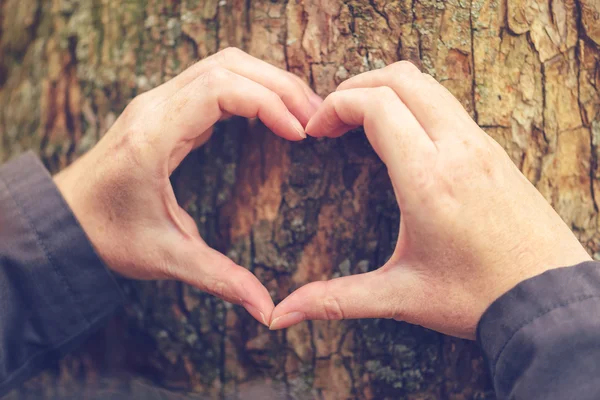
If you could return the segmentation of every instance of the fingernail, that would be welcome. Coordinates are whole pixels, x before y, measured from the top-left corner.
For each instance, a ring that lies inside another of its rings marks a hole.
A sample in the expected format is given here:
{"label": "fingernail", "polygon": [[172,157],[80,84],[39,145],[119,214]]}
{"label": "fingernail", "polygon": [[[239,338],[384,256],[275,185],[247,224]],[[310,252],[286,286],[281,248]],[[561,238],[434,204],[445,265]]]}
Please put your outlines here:
{"label": "fingernail", "polygon": [[293,127],[297,132],[302,139],[304,139],[307,137],[303,127],[299,121],[290,113],[290,119]]}
{"label": "fingernail", "polygon": [[241,305],[255,318],[258,319],[259,314],[262,321],[262,322],[265,326],[269,327],[269,326],[268,322],[267,322],[264,314],[257,308],[250,304],[244,301]]}
{"label": "fingernail", "polygon": [[292,312],[279,317],[274,319],[269,327],[270,330],[275,330],[289,327],[298,323],[304,320],[304,313],[298,312]]}

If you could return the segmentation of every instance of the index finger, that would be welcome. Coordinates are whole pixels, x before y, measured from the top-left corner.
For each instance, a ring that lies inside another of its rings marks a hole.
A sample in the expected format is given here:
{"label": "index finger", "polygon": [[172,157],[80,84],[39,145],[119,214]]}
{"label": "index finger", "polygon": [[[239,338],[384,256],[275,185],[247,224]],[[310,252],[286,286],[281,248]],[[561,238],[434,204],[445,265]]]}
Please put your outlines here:
{"label": "index finger", "polygon": [[328,96],[317,112],[309,122],[306,128],[306,134],[318,137],[327,136],[331,137],[339,136],[357,126],[364,126],[367,137],[373,147],[388,169],[393,181],[398,183],[398,187],[413,186],[415,176],[425,177],[424,169],[427,163],[437,151],[436,147],[412,114],[391,88],[383,86],[375,88],[361,88],[337,91]]}
{"label": "index finger", "polygon": [[322,100],[300,78],[296,79],[292,74],[266,62],[258,59],[236,48],[227,48],[193,65],[183,72],[162,85],[157,89],[162,95],[170,96],[203,74],[216,67],[220,67],[242,76],[264,86],[277,94],[295,117],[305,126],[309,119],[316,111],[318,106]]}
{"label": "index finger", "polygon": [[474,123],[459,101],[444,87],[429,75],[420,72],[416,66],[407,61],[400,61],[381,69],[369,71],[353,77],[340,84],[338,90],[352,89],[350,88],[389,86],[405,104],[434,142],[449,136],[463,135],[474,130],[458,128]]}
{"label": "index finger", "polygon": [[303,140],[306,136],[300,123],[289,111],[279,96],[265,87],[249,79],[233,73],[226,69],[220,68],[206,73],[197,78],[165,101],[165,105],[160,114],[160,122],[162,127],[154,137],[161,151],[166,153],[169,160],[168,167],[170,175],[189,152],[200,135],[219,121],[224,114],[241,116],[248,118],[258,118],[277,135],[288,140],[294,141]]}

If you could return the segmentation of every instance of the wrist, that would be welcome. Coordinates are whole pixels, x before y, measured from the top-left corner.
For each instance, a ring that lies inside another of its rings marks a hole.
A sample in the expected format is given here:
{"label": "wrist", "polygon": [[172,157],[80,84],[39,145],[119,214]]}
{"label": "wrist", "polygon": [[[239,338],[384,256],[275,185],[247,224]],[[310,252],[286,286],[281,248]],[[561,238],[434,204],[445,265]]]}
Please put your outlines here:
{"label": "wrist", "polygon": [[84,176],[80,176],[79,171],[87,168],[82,164],[85,164],[84,156],[52,177],[55,185],[81,227],[92,246],[96,252],[108,267],[112,269],[104,252],[102,247],[98,242],[94,227],[94,222],[93,207],[87,207],[85,199],[89,177]]}

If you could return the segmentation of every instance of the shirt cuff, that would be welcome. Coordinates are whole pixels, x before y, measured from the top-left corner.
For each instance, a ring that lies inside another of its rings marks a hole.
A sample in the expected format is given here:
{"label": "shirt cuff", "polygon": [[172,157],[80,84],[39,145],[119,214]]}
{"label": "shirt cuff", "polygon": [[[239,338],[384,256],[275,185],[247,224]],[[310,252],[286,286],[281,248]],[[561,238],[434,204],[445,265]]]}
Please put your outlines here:
{"label": "shirt cuff", "polygon": [[12,225],[11,231],[20,238],[15,244],[23,250],[17,252],[26,270],[19,271],[19,282],[30,296],[29,305],[35,313],[50,340],[55,343],[60,343],[97,325],[98,321],[112,314],[123,301],[123,297],[115,280],[95,251],[83,230],[60,193],[46,169],[33,153],[29,152],[2,166],[0,170],[0,201],[8,206],[8,212],[12,214],[9,221]]}
{"label": "shirt cuff", "polygon": [[[499,361],[506,352],[513,354],[515,349],[524,349],[535,345],[536,340],[542,342],[542,332],[557,334],[565,330],[564,323],[576,324],[580,322],[575,317],[582,319],[589,317],[578,311],[580,303],[592,300],[597,301],[600,296],[600,262],[588,261],[569,267],[553,269],[520,283],[498,299],[486,310],[478,324],[477,333],[477,340],[482,349],[494,381],[499,380]],[[564,314],[570,317],[559,317]],[[568,322],[571,317],[575,319]]]}

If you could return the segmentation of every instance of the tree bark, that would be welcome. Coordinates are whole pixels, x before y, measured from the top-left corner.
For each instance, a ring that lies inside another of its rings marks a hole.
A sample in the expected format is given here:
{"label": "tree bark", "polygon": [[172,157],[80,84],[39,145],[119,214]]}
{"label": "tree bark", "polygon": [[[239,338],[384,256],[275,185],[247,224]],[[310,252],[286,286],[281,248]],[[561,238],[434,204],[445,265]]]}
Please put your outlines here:
{"label": "tree bark", "polygon": [[[480,125],[507,150],[513,160],[557,210],[592,255],[600,256],[598,219],[600,115],[600,3],[596,0],[372,0],[368,1],[303,0],[0,0],[0,161],[29,149],[37,151],[51,171],[58,171],[94,145],[133,97],[165,81],[198,59],[229,46],[239,47],[258,57],[300,75],[324,97],[346,78],[403,59],[411,60],[444,84],[462,103]],[[308,322],[281,332],[271,332],[253,321],[245,312],[177,282],[125,283],[128,308],[80,350],[11,395],[15,398],[96,398],[99,393],[131,393],[150,398],[166,398],[147,388],[149,384],[209,397],[288,398],[493,399],[493,391],[479,352],[473,343],[446,337],[418,327],[387,320]],[[194,216],[206,241],[258,275],[278,301],[306,282],[367,271],[381,266],[392,253],[397,236],[400,216],[386,170],[360,131],[336,140],[309,140],[293,145],[275,137],[260,124],[236,118],[220,125],[210,143],[187,158],[171,179],[181,204]]]}

